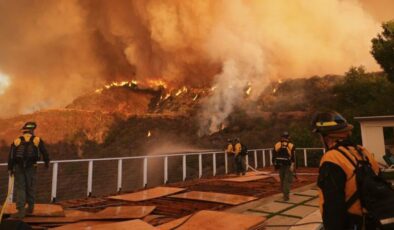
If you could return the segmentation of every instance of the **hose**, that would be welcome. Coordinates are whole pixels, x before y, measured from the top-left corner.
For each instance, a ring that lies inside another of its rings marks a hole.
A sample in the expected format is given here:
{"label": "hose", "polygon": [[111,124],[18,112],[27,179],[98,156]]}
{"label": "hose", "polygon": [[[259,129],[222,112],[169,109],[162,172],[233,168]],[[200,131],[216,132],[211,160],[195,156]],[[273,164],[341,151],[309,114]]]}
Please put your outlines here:
{"label": "hose", "polygon": [[10,197],[12,193],[14,185],[14,176],[12,175],[9,176],[8,186],[8,190],[6,198],[2,206],[0,214],[0,223],[1,223],[3,215],[5,210],[8,205],[8,201],[10,200]]}

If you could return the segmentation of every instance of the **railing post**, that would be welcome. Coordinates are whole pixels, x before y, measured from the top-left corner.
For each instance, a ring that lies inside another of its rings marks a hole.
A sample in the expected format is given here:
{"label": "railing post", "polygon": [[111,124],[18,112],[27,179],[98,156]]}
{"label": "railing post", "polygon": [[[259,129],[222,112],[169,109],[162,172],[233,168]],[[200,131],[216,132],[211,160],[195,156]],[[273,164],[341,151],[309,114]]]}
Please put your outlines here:
{"label": "railing post", "polygon": [[186,155],[183,155],[182,157],[183,165],[182,163],[183,167],[183,181],[187,180],[186,179]]}
{"label": "railing post", "polygon": [[323,149],[323,154],[327,153],[326,152],[326,149],[324,147]]}
{"label": "railing post", "polygon": [[247,154],[245,157],[246,169],[247,172],[249,168],[249,157]]}
{"label": "railing post", "polygon": [[143,162],[143,187],[146,188],[147,186],[148,181],[146,180],[148,180],[147,176],[148,168],[147,170],[148,166],[148,163],[147,159],[148,161],[147,157],[144,157]]}
{"label": "railing post", "polygon": [[167,184],[168,180],[168,156],[165,156],[164,161],[164,184]]}
{"label": "railing post", "polygon": [[87,195],[89,198],[92,194],[92,190],[93,170],[93,161],[91,160],[89,160],[88,167],[88,182]]}
{"label": "railing post", "polygon": [[203,177],[202,176],[202,154],[197,155],[199,156],[199,178]]}
{"label": "railing post", "polygon": [[119,159],[118,162],[118,168],[117,183],[117,192],[120,192],[122,188],[122,167],[123,163],[122,159]]}
{"label": "railing post", "polygon": [[270,161],[270,166],[273,165],[272,158],[273,160],[273,154],[272,156],[273,152],[271,148],[269,151],[270,156],[270,160],[269,163]]}
{"label": "railing post", "polygon": [[309,166],[307,164],[307,149],[304,148],[304,163],[305,167]]}
{"label": "railing post", "polygon": [[56,161],[54,164],[53,162],[52,178],[52,182],[51,197],[51,201],[52,203],[56,202],[57,190],[57,186],[58,170],[58,164]]}
{"label": "railing post", "polygon": [[[12,202],[13,204],[13,200],[15,188],[15,179],[13,185],[12,183],[12,188],[9,200],[11,204]],[[10,177],[9,180],[11,179]]]}
{"label": "railing post", "polygon": [[213,153],[213,176],[216,176],[216,153]]}
{"label": "railing post", "polygon": [[257,155],[257,150],[254,150],[254,164],[256,170],[258,168]]}
{"label": "railing post", "polygon": [[225,162],[225,174],[228,174],[228,157],[227,154],[228,156],[227,152],[224,152]]}
{"label": "railing post", "polygon": [[263,160],[263,167],[267,166],[266,165],[266,158],[265,160],[266,156],[266,150],[263,150],[262,154]]}

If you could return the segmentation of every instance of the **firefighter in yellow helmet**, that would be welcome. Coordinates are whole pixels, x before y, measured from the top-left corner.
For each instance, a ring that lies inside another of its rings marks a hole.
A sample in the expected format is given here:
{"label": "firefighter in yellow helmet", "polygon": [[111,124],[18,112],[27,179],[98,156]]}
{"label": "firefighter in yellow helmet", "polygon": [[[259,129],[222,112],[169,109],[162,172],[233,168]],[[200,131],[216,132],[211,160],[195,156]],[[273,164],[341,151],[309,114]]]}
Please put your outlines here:
{"label": "firefighter in yellow helmet", "polygon": [[319,171],[318,181],[320,205],[324,227],[327,230],[356,229],[377,229],[375,222],[370,219],[361,205],[359,194],[357,187],[355,172],[355,164],[366,157],[369,161],[371,167],[376,176],[379,172],[378,164],[374,159],[372,155],[362,146],[353,144],[349,139],[353,126],[346,121],[341,115],[335,112],[320,112],[315,114],[312,120],[313,131],[319,134],[320,138],[326,149],[326,152],[321,159]]}

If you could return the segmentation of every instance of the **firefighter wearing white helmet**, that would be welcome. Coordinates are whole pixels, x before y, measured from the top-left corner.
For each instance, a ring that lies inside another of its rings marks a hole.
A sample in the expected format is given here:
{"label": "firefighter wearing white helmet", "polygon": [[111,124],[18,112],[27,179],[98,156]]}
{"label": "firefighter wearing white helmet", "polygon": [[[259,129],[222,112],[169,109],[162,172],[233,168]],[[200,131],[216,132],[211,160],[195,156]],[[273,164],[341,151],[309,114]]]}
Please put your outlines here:
{"label": "firefighter wearing white helmet", "polygon": [[[367,196],[372,197],[363,190],[375,191],[379,186],[374,185],[370,188],[364,187],[367,185],[362,181],[371,178],[371,181],[378,180],[379,169],[378,164],[371,153],[369,153],[363,146],[353,144],[350,139],[353,126],[346,121],[339,113],[330,111],[331,112],[320,112],[315,114],[312,120],[313,132],[319,134],[320,138],[326,149],[326,153],[322,157],[320,164],[318,182],[320,205],[324,227],[329,230],[348,229],[380,229],[376,212],[376,208],[366,209],[371,207],[370,202],[366,200]],[[375,197],[372,206],[379,208],[376,204],[383,205],[379,203],[379,197]],[[390,189],[383,189],[384,193],[390,194]],[[394,210],[393,206],[386,210]],[[386,214],[391,213],[386,211]]]}

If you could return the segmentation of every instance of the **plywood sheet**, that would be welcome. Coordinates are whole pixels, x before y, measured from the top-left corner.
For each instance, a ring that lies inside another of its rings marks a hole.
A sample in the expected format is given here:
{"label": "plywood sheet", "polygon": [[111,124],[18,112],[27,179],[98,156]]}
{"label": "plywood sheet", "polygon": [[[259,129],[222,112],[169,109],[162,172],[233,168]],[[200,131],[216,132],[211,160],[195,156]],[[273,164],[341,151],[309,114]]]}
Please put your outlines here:
{"label": "plywood sheet", "polygon": [[153,230],[158,229],[143,221],[139,220],[132,220],[130,221],[125,221],[113,223],[96,225],[90,227],[82,228],[80,229],[89,230],[109,230],[107,229],[116,230]]}
{"label": "plywood sheet", "polygon": [[211,202],[227,204],[233,205],[237,205],[258,199],[256,197],[250,196],[237,195],[221,193],[210,192],[192,191],[175,195],[171,196],[173,198],[187,199],[194,200],[198,200]]}
{"label": "plywood sheet", "polygon": [[64,225],[59,227],[53,228],[51,229],[60,230],[76,230],[83,229],[97,225],[107,224],[111,224],[115,222],[94,221],[83,221],[81,222],[69,224]]}
{"label": "plywood sheet", "polygon": [[94,216],[95,214],[95,213],[83,211],[75,210],[65,210],[65,216],[70,218],[83,219],[88,219]]}
{"label": "plywood sheet", "polygon": [[163,224],[159,226],[158,225],[158,229],[163,230],[171,230],[175,229],[183,223],[191,217],[191,215],[189,215],[178,219],[176,219],[167,223]]}
{"label": "plywood sheet", "polygon": [[[49,216],[54,217],[63,217],[65,216],[64,212],[63,207],[59,205],[49,204],[35,204],[34,210],[33,214],[29,215],[30,216],[36,216],[45,217]],[[10,203],[12,204],[8,204],[4,212],[6,214],[13,214],[17,212],[16,205],[15,203]]]}
{"label": "plywood sheet", "polygon": [[101,211],[95,213],[91,212],[87,212],[75,210],[66,210],[65,212],[67,217],[73,218],[81,220],[109,220],[132,219],[138,219],[143,218],[151,213],[156,207],[154,206],[118,206],[116,207],[109,207]]}
{"label": "plywood sheet", "polygon": [[243,176],[231,178],[222,179],[222,181],[239,182],[248,182],[258,180],[266,179],[271,177],[272,176],[262,175],[258,176],[258,175],[256,176]]}
{"label": "plywood sheet", "polygon": [[228,230],[251,229],[255,229],[255,227],[260,225],[264,222],[266,218],[261,216],[257,216],[238,214],[226,212],[212,211],[205,210],[196,213],[190,216],[179,219],[164,225],[159,226],[159,229],[164,230],[173,229],[175,228],[179,230],[211,230],[224,229]]}
{"label": "plywood sheet", "polygon": [[68,223],[73,223],[79,221],[79,219],[78,218],[66,217],[27,217],[22,220],[25,222],[31,224],[37,224],[46,223],[50,224],[57,223],[55,224]]}
{"label": "plywood sheet", "polygon": [[184,188],[166,187],[158,187],[150,189],[149,189],[138,192],[108,197],[111,199],[123,200],[130,201],[134,201],[134,202],[147,200],[154,199],[160,197],[166,196],[180,192],[185,190]]}
{"label": "plywood sheet", "polygon": [[138,219],[143,218],[151,213],[156,207],[154,206],[119,206],[117,207],[109,207],[97,213],[96,214],[97,217],[101,219]]}

